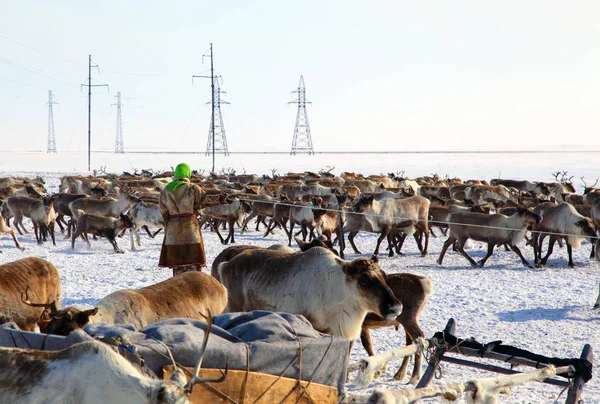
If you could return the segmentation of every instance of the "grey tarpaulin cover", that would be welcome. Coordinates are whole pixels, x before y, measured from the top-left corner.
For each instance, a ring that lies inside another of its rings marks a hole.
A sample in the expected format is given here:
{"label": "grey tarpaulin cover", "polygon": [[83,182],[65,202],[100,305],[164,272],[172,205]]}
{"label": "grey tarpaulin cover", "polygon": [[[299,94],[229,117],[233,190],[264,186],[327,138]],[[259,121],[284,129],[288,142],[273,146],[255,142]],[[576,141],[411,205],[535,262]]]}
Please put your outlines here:
{"label": "grey tarpaulin cover", "polygon": [[[304,317],[291,314],[254,311],[247,313],[227,313],[213,317],[213,327],[202,366],[206,368],[224,368],[227,362],[230,369],[247,370],[266,373],[307,380],[336,387],[342,395],[345,391],[346,372],[350,341],[340,337],[334,337],[316,332]],[[168,344],[176,361],[182,366],[195,367],[203,340],[207,322],[188,319],[170,319],[155,323],[139,331],[131,325],[110,325],[102,323],[87,324],[85,332],[95,337],[122,337],[135,346],[148,368],[158,375],[162,375],[162,366],[170,364],[163,346],[156,342],[154,338]],[[62,349],[88,338],[83,332],[75,332],[67,337],[51,336],[22,332],[0,329],[0,345],[52,350]],[[299,339],[303,350],[301,376],[298,355],[300,346]]]}

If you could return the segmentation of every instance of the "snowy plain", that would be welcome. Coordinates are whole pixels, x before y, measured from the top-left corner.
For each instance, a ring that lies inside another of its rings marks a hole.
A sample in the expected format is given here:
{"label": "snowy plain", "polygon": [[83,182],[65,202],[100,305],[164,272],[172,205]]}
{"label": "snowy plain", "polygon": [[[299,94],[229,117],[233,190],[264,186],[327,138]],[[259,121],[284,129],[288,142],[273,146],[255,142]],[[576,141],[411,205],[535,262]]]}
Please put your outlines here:
{"label": "snowy plain", "polygon": [[[600,277],[596,265],[589,259],[590,245],[587,241],[573,253],[577,268],[567,268],[566,250],[557,248],[544,269],[524,268],[514,253],[498,248],[483,269],[472,269],[459,253],[448,252],[441,267],[435,263],[445,237],[431,238],[429,256],[421,257],[413,240],[408,240],[404,248],[404,256],[389,258],[384,254],[380,254],[380,265],[387,273],[408,272],[430,277],[435,288],[421,316],[420,323],[427,338],[442,330],[451,317],[457,321],[456,336],[463,338],[473,337],[483,343],[497,340],[546,356],[579,357],[584,344],[589,343],[598,352],[600,348],[600,311],[591,309],[597,295]],[[589,182],[600,176],[600,168],[597,163],[600,153],[549,153],[542,153],[363,154],[302,156],[272,155],[245,155],[217,156],[217,167],[232,167],[239,172],[268,174],[275,168],[280,173],[319,169],[335,166],[333,172],[352,171],[370,174],[404,171],[407,176],[438,174],[488,180],[495,177],[552,181],[551,171],[566,170],[581,191],[581,175]],[[19,238],[26,249],[21,253],[5,235],[0,241],[0,264],[29,256],[39,256],[53,263],[60,270],[63,289],[63,305],[93,306],[98,300],[117,289],[142,287],[167,279],[172,273],[157,267],[162,235],[152,240],[142,233],[143,246],[137,251],[130,251],[129,234],[117,241],[126,254],[115,254],[106,240],[92,241],[91,249],[79,240],[74,251],[59,233],[56,248],[49,243],[37,247],[32,233]],[[84,173],[87,163],[85,153],[0,153],[0,177],[8,175],[43,176],[49,192],[57,192],[60,177],[65,174]],[[106,167],[107,172],[131,171],[135,168],[167,169],[184,160],[197,169],[210,170],[210,158],[200,154],[125,154],[93,153],[92,168]],[[552,403],[561,392],[560,388],[539,383],[532,383],[515,388],[509,396],[500,396],[501,403]],[[480,377],[491,377],[495,374],[443,363],[443,379],[432,381],[435,386]],[[403,331],[386,328],[371,331],[377,353],[405,344]],[[374,388],[401,389],[412,387],[391,379],[400,361],[390,364],[386,373],[365,390],[358,390],[348,383],[348,390],[354,394],[366,394]],[[254,231],[236,237],[237,244],[267,246],[285,241],[283,230],[267,238]],[[203,232],[209,264],[224,247],[213,233]],[[596,376],[585,386],[583,397],[586,403],[600,403],[600,382]],[[359,249],[369,257],[374,248],[376,236],[360,233],[356,239]],[[467,250],[476,260],[486,254],[480,243],[469,242]],[[358,339],[351,354],[351,363],[366,355]],[[524,256],[531,261],[533,254],[531,248],[524,247]],[[348,247],[347,259],[357,258]],[[564,402],[564,393],[557,402]]]}

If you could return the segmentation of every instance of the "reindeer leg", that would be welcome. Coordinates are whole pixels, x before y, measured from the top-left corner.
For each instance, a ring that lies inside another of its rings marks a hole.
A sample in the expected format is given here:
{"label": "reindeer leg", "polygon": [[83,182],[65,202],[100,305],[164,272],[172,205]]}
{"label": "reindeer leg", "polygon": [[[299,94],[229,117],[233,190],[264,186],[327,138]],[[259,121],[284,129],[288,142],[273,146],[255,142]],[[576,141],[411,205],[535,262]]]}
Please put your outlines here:
{"label": "reindeer leg", "polygon": [[[89,240],[89,238],[86,232],[82,232],[81,237],[81,238],[85,240],[88,246],[88,248],[91,248],[91,244]],[[95,235],[94,236],[95,238]]]}
{"label": "reindeer leg", "polygon": [[519,257],[524,265],[530,268],[534,268],[534,266],[532,265],[525,259],[520,250],[517,246],[511,245],[509,243],[509,245],[513,252],[515,252]]}
{"label": "reindeer leg", "polygon": [[275,226],[274,224],[274,220],[272,217],[269,221],[268,226],[267,224],[267,229],[263,237],[267,237],[269,233],[271,233]]}
{"label": "reindeer leg", "polygon": [[212,227],[215,232],[218,236],[220,240],[223,245],[227,244],[227,240],[224,239],[221,234],[219,228],[221,224],[221,222],[219,219],[215,219],[212,224]]}
{"label": "reindeer leg", "polygon": [[9,229],[8,233],[11,235],[15,243],[15,245],[19,250],[23,251],[24,249],[24,248],[19,242],[13,229]]}
{"label": "reindeer leg", "polygon": [[546,265],[548,259],[551,254],[552,254],[555,242],[556,242],[556,238],[554,236],[550,236],[550,238],[548,246],[548,250],[546,256],[540,261],[540,265],[542,266]]}
{"label": "reindeer leg", "polygon": [[130,228],[130,242],[131,250],[134,251],[136,250],[135,241],[135,233],[137,232],[135,228],[135,226],[134,226]]}
{"label": "reindeer leg", "polygon": [[383,227],[380,235],[377,241],[376,247],[374,253],[374,255],[378,255],[379,253],[379,251],[380,245],[384,238],[386,238],[389,233],[390,233],[391,229],[391,225],[388,224]]}
{"label": "reindeer leg", "polygon": [[55,231],[54,222],[52,222],[47,228],[48,231],[52,240],[53,246],[56,246],[55,239]]}
{"label": "reindeer leg", "polygon": [[457,243],[457,249],[461,255],[466,258],[473,267],[477,267],[478,265],[464,250],[464,245],[466,241],[467,240],[458,240]]}
{"label": "reindeer leg", "polygon": [[288,235],[289,243],[288,241],[288,246],[291,247],[291,242],[293,231],[293,230],[295,223],[291,216],[290,218],[290,226]]}
{"label": "reindeer leg", "polygon": [[430,235],[429,230],[427,226],[422,226],[423,228],[423,232],[425,235],[425,244],[423,249],[422,256],[424,257],[428,255],[428,251],[429,241]]}
{"label": "reindeer leg", "polygon": [[403,253],[401,251],[402,249],[407,236],[407,234],[406,233],[402,233],[398,236],[397,247],[397,252],[399,255],[403,255]]}
{"label": "reindeer leg", "polygon": [[575,266],[572,256],[572,247],[568,242],[568,240],[566,240],[567,249],[568,255],[568,263],[569,267],[574,268]]}
{"label": "reindeer leg", "polygon": [[62,214],[58,214],[56,218],[56,222],[60,228],[61,234],[64,233],[64,229],[61,222],[62,221],[64,216]]}
{"label": "reindeer leg", "polygon": [[143,225],[142,227],[150,238],[153,238],[153,236],[149,229],[147,225]]}
{"label": "reindeer leg", "polygon": [[493,254],[493,251],[495,246],[493,243],[489,242],[488,243],[488,250],[486,256],[481,259],[478,263],[479,267],[483,267],[488,258]]}
{"label": "reindeer leg", "polygon": [[19,225],[20,216],[14,216],[13,219],[13,225],[19,233],[19,235],[23,236],[23,233],[19,227],[18,223]]}
{"label": "reindeer leg", "polygon": [[[400,367],[397,371],[393,377],[396,380],[402,381],[406,376],[407,372],[407,370],[410,358],[409,356],[405,356]],[[408,332],[405,332],[406,340],[406,346],[410,345],[413,341]],[[415,374],[415,370],[413,370],[413,378]],[[415,354],[415,360],[416,356],[419,354]],[[416,361],[415,362],[415,369],[416,367]],[[414,383],[410,383],[412,384],[416,384],[416,382]],[[412,382],[412,377],[411,380]]]}
{"label": "reindeer leg", "polygon": [[[34,234],[36,239],[37,244],[40,245],[42,244],[41,230],[37,224],[35,223],[33,223],[34,230]],[[39,231],[39,235],[38,237],[38,233]]]}
{"label": "reindeer leg", "polygon": [[123,254],[124,252],[118,246],[116,241],[114,237],[109,237],[109,241],[113,246],[115,253]]}
{"label": "reindeer leg", "polygon": [[413,238],[414,238],[420,253],[423,255],[424,253],[422,242],[423,231],[420,225],[418,225],[417,224],[415,233],[413,234]]}
{"label": "reindeer leg", "polygon": [[456,238],[454,238],[451,236],[445,241],[437,261],[438,265],[442,265],[444,256],[445,256],[447,249],[456,242]]}
{"label": "reindeer leg", "polygon": [[354,237],[359,233],[357,232],[350,232],[348,236],[348,239],[355,254],[362,254],[357,248],[354,242]]}
{"label": "reindeer leg", "polygon": [[[411,315],[401,316],[401,323],[405,330],[406,342],[407,346],[413,343],[416,338],[425,336],[418,323],[418,312]],[[421,379],[423,353],[416,353],[414,357],[414,365],[412,374],[408,384],[416,385]],[[403,380],[409,361],[409,357],[405,357],[401,366],[397,373],[394,377],[399,376],[404,367],[404,373],[401,379],[399,378],[396,380]]]}
{"label": "reindeer leg", "polygon": [[[74,249],[75,244],[75,240],[81,235],[81,231],[80,233],[79,229],[76,229],[72,234],[71,238],[72,244],[72,249]],[[85,241],[85,238],[84,239]]]}
{"label": "reindeer leg", "polygon": [[387,249],[389,250],[388,257],[393,257],[394,255],[394,244],[395,246],[394,238],[394,234],[393,236],[391,231],[387,234],[388,247]]}
{"label": "reindeer leg", "polygon": [[260,227],[261,221],[265,219],[263,217],[259,215],[256,220],[256,231],[258,232]]}
{"label": "reindeer leg", "polygon": [[344,250],[346,245],[345,244],[344,233],[342,229],[338,228],[337,231],[337,240],[339,245],[340,253],[340,258],[345,259]]}
{"label": "reindeer leg", "polygon": [[229,222],[229,233],[228,240],[229,238],[231,243],[235,243],[234,233],[234,229],[235,219],[230,219]]}

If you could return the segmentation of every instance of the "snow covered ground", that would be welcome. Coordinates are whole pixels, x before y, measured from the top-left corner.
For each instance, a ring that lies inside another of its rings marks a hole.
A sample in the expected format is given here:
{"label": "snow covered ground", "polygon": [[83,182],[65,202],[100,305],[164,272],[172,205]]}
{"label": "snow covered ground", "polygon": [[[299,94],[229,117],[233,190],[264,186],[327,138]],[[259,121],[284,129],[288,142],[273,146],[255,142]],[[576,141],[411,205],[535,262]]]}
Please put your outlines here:
{"label": "snow covered ground", "polygon": [[[427,337],[443,329],[449,318],[457,319],[457,337],[473,337],[482,343],[497,340],[547,356],[578,357],[587,342],[600,351],[600,312],[591,309],[598,292],[599,275],[595,264],[588,259],[590,244],[586,242],[575,254],[576,269],[567,268],[566,249],[556,249],[545,269],[525,269],[514,253],[498,248],[483,269],[472,269],[458,253],[448,252],[441,267],[435,263],[444,238],[432,238],[429,257],[421,257],[412,238],[405,243],[404,256],[389,258],[382,254],[380,261],[381,268],[389,273],[407,272],[428,276],[433,280],[434,291],[419,321]],[[280,159],[275,166],[268,156],[252,156],[252,163],[244,162],[248,172],[268,173],[270,168],[277,168],[282,172],[304,169],[316,171],[328,165],[336,165],[335,172],[352,171],[371,173],[405,170],[407,175],[415,176],[433,173],[456,175],[465,178],[490,178],[502,171],[503,177],[551,180],[550,171],[569,170],[571,176],[593,178],[600,176],[597,164],[598,153],[570,154],[539,155],[534,162],[535,155],[427,155],[337,156],[316,156]],[[118,241],[126,254],[115,254],[106,240],[93,241],[89,250],[83,241],[78,241],[75,250],[59,234],[56,248],[47,243],[41,247],[36,245],[33,234],[19,237],[26,248],[25,252],[19,252],[5,235],[0,241],[0,264],[28,256],[39,256],[52,262],[61,271],[64,305],[91,306],[104,296],[118,289],[143,287],[168,278],[171,271],[157,268],[162,234],[153,240],[142,234],[143,247],[138,251],[130,251],[128,235]],[[61,174],[75,171],[71,162],[63,157],[52,164],[53,155],[37,154],[37,159],[24,153],[11,156],[12,164],[1,158],[0,174],[41,174],[46,180],[49,191],[56,192]],[[515,389],[510,396],[501,397],[502,403],[551,403],[560,393],[560,388],[533,382]],[[188,156],[167,156],[160,162],[148,155],[131,165],[119,163],[114,155],[104,155],[108,171],[136,168],[166,168],[181,161],[194,161]],[[496,375],[450,364],[442,364],[443,378],[432,383],[438,384]],[[376,351],[381,352],[404,344],[404,333],[387,328],[371,331]],[[408,388],[404,384],[390,380],[398,367],[399,362],[389,365],[387,372],[368,389],[359,391],[349,384],[349,392],[365,394],[375,387],[390,389]],[[237,243],[265,246],[284,241],[284,233],[280,230],[275,236],[265,238],[253,231],[236,237]],[[206,250],[209,263],[224,248],[213,233],[204,232]],[[600,383],[596,377],[585,386],[583,397],[586,403],[600,403]],[[374,250],[375,235],[359,234],[356,239],[359,250],[368,255]],[[468,252],[477,259],[485,254],[482,244],[470,242]],[[352,353],[352,363],[366,354],[358,339]],[[203,156],[197,156],[205,169],[209,160]],[[523,252],[528,259],[532,259],[532,250],[526,247]],[[347,249],[348,259],[356,258]],[[77,164],[77,172],[82,170],[82,164]]]}

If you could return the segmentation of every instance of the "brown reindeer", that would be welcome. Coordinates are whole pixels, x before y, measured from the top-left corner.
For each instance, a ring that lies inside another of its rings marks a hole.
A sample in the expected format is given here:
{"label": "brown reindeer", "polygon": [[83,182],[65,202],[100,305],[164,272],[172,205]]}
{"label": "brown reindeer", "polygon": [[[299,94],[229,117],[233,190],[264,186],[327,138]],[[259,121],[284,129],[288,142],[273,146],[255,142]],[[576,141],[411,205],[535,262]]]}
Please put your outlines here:
{"label": "brown reindeer", "polygon": [[[419,230],[425,235],[425,244],[422,248],[417,237],[415,237],[422,256],[426,256],[428,252],[429,237],[430,233],[428,223],[428,213],[430,202],[427,198],[418,196],[402,199],[385,199],[381,201],[375,200],[373,196],[363,196],[354,206],[352,211],[364,214],[366,219],[374,229],[381,229],[380,237],[378,239],[374,255],[378,254],[380,245],[384,238],[388,237],[388,243],[391,245],[395,244],[393,240],[394,233],[392,229],[401,231],[409,234]],[[389,256],[393,255],[392,247],[389,249]]]}
{"label": "brown reindeer", "polygon": [[116,242],[116,238],[124,229],[131,228],[133,224],[131,217],[128,215],[121,214],[119,219],[93,214],[88,214],[80,210],[78,213],[77,227],[72,236],[72,249],[74,249],[76,238],[80,236],[90,245],[87,233],[93,234],[93,235],[107,238],[113,247],[116,253],[124,253],[118,246]]}
{"label": "brown reindeer", "polygon": [[20,250],[24,250],[24,248],[19,242],[15,233],[13,229],[8,226],[7,225],[1,213],[0,214],[0,238],[1,238],[3,234],[10,234],[15,242],[15,246]]}
{"label": "brown reindeer", "polygon": [[[370,329],[394,326],[397,330],[400,325],[404,328],[406,339],[406,345],[410,345],[416,338],[425,336],[418,322],[421,313],[427,301],[433,290],[431,280],[426,277],[408,273],[398,273],[394,274],[387,274],[385,281],[402,305],[402,311],[394,320],[387,320],[373,313],[369,313],[363,322],[361,334],[361,340],[362,344],[370,357],[375,354],[372,344],[370,334]],[[409,384],[415,384],[421,379],[422,354],[415,354],[415,361],[412,375]],[[409,360],[409,357],[404,357],[402,364],[396,373],[394,379],[399,380],[403,380],[406,374]]]}
{"label": "brown reindeer", "polygon": [[36,300],[48,304],[52,304],[56,307],[60,307],[61,291],[60,275],[55,267],[48,261],[35,257],[31,257],[0,265],[0,322],[14,321],[22,330],[34,331],[36,325],[42,326],[40,319],[44,311],[44,307],[36,307],[28,306],[22,302],[24,292]]}
{"label": "brown reindeer", "polygon": [[75,330],[83,327],[90,322],[90,317],[96,322],[104,322],[110,324],[133,324],[138,330],[158,321],[171,318],[189,318],[203,320],[205,313],[221,314],[227,305],[227,289],[211,276],[197,271],[192,271],[140,289],[128,289],[118,290],[101,299],[94,309],[81,310],[75,307],[70,307],[60,310],[48,304],[36,304],[49,309],[41,316],[45,325],[42,332],[50,334],[66,335]]}

